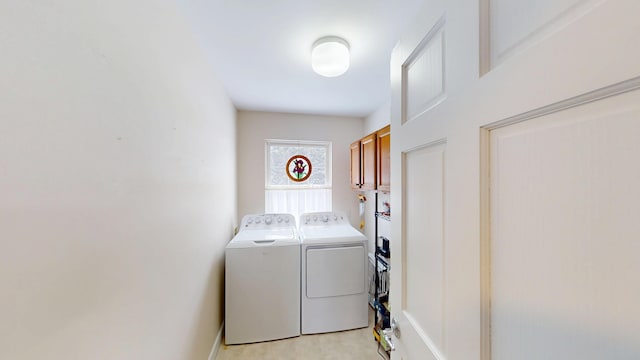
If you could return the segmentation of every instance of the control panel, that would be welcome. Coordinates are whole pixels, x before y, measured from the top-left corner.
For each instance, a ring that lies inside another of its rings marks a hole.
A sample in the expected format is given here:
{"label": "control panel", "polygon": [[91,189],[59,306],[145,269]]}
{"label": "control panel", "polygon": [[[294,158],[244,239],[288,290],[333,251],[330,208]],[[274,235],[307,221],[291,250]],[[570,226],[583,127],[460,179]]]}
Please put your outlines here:
{"label": "control panel", "polygon": [[344,214],[337,212],[320,212],[316,213],[309,213],[301,215],[301,225],[321,225],[326,226],[348,224],[348,220]]}
{"label": "control panel", "polygon": [[287,228],[292,226],[295,227],[295,220],[292,214],[256,214],[254,215],[247,215],[243,217],[241,224],[241,229],[256,229],[254,230],[273,228]]}

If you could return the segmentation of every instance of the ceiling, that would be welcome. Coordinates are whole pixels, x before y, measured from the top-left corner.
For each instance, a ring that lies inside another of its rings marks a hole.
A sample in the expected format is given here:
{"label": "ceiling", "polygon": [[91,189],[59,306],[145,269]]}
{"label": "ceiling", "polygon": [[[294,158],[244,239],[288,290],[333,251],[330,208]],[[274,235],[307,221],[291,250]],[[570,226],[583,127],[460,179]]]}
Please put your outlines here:
{"label": "ceiling", "polygon": [[[218,76],[223,83],[236,108],[243,110],[332,115],[365,117],[389,100],[389,61],[391,51],[407,23],[422,4],[422,0],[190,0],[178,0],[184,9]],[[328,35],[341,37],[349,42],[351,51],[351,66],[345,74],[335,78],[325,78],[314,73],[310,64],[311,45],[319,38]]]}

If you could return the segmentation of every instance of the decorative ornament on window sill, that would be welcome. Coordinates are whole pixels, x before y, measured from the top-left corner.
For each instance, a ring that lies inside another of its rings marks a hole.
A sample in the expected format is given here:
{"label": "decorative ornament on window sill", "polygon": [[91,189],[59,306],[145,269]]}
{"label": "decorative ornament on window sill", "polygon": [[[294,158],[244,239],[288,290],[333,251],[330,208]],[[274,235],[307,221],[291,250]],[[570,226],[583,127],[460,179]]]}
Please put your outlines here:
{"label": "decorative ornament on window sill", "polygon": [[292,180],[296,182],[301,182],[307,180],[311,174],[312,169],[312,165],[310,161],[306,156],[300,155],[294,155],[287,161],[286,170],[288,177]]}

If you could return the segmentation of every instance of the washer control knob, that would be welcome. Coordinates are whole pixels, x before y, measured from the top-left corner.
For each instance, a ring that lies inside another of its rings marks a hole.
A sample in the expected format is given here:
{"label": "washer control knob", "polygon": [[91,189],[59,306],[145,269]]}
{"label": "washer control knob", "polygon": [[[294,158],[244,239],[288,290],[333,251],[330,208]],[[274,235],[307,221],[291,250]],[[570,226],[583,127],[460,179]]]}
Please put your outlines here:
{"label": "washer control knob", "polygon": [[277,218],[277,222],[280,223],[283,221],[282,217],[278,216]]}
{"label": "washer control knob", "polygon": [[336,220],[338,219],[336,215],[334,215],[333,218],[334,221],[338,221]]}
{"label": "washer control knob", "polygon": [[284,221],[285,219],[285,223],[289,223],[290,220],[289,217],[285,217]]}
{"label": "washer control knob", "polygon": [[327,215],[325,215],[322,217],[322,221],[324,222],[328,222],[329,219]]}
{"label": "washer control knob", "polygon": [[272,222],[272,218],[270,217],[266,217],[265,220],[264,219],[266,225],[270,225]]}
{"label": "washer control knob", "polygon": [[249,218],[247,221],[247,224],[252,224],[253,223],[253,219]]}
{"label": "washer control knob", "polygon": [[317,221],[317,216],[313,216],[313,221]]}
{"label": "washer control knob", "polygon": [[255,218],[255,223],[258,224],[261,222],[261,219],[258,217]]}

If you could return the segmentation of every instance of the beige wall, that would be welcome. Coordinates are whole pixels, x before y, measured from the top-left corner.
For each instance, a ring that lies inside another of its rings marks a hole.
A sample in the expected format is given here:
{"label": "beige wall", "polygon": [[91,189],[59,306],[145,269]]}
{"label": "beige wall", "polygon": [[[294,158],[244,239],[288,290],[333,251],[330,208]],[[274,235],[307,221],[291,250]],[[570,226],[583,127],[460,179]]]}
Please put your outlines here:
{"label": "beige wall", "polygon": [[151,359],[155,360],[206,359],[222,322],[224,248],[236,224],[235,111],[172,2],[164,1],[117,1],[56,0],[43,2],[5,1],[0,6],[0,235],[0,359]]}
{"label": "beige wall", "polygon": [[350,160],[349,145],[354,141],[360,138],[363,132],[364,119],[360,118],[294,114],[242,111],[238,111],[238,213],[239,217],[249,214],[264,212],[264,178],[265,164],[264,139],[282,139],[328,141],[332,141],[332,196],[333,210],[346,212],[355,227],[359,224],[357,196],[350,188],[349,174],[350,170]]}
{"label": "beige wall", "polygon": [[390,124],[391,117],[390,112],[390,100],[389,100],[365,118],[365,131],[363,135],[366,135],[378,130]]}

